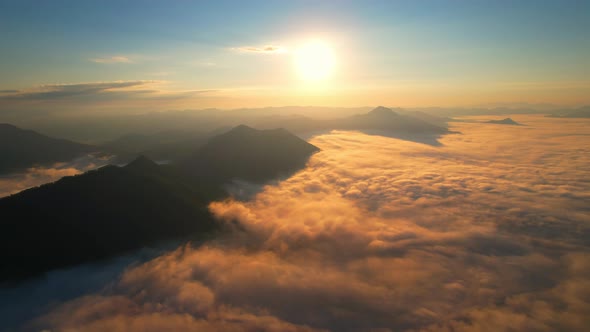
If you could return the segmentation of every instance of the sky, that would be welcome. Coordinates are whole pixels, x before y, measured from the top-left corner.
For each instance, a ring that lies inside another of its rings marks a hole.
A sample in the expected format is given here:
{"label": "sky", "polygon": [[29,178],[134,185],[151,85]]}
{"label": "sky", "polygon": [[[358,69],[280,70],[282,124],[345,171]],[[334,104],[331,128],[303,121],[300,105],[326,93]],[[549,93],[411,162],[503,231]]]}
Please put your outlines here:
{"label": "sky", "polygon": [[[256,107],[294,105],[339,106],[464,106],[517,102],[580,106],[590,102],[590,1],[247,1],[16,1],[0,0],[0,110],[100,110],[105,111]],[[305,72],[328,71],[319,79],[305,77]],[[301,52],[312,43],[320,43],[320,51],[315,48],[301,56]]]}

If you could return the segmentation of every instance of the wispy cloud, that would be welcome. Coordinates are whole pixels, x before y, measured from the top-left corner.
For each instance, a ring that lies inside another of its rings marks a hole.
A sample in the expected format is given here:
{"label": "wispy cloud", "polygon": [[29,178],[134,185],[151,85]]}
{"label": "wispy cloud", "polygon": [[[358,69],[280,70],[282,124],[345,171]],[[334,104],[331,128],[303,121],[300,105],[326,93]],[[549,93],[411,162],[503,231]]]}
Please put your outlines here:
{"label": "wispy cloud", "polygon": [[252,53],[273,54],[284,53],[287,51],[285,47],[274,45],[267,45],[262,47],[256,46],[246,46],[231,48],[234,50],[240,52],[248,53]]}
{"label": "wispy cloud", "polygon": [[136,90],[137,87],[144,86],[156,83],[160,81],[139,80],[137,81],[125,81],[103,82],[80,83],[72,84],[54,84],[42,85],[31,89],[23,90],[13,90],[9,93],[0,95],[0,100],[6,100],[10,99],[15,100],[47,100],[62,99],[79,96],[85,96],[103,93],[129,92],[138,93],[138,92],[145,93],[155,90]]}
{"label": "wispy cloud", "polygon": [[0,197],[7,196],[29,188],[38,186],[47,183],[56,181],[62,177],[75,175],[96,168],[101,167],[114,161],[114,156],[109,156],[93,154],[89,154],[67,161],[55,163],[53,165],[37,166],[29,168],[20,172],[0,176]]}
{"label": "wispy cloud", "polygon": [[122,63],[132,63],[133,61],[129,58],[125,56],[113,56],[109,57],[104,57],[94,58],[88,59],[91,61],[97,63],[105,64]]}

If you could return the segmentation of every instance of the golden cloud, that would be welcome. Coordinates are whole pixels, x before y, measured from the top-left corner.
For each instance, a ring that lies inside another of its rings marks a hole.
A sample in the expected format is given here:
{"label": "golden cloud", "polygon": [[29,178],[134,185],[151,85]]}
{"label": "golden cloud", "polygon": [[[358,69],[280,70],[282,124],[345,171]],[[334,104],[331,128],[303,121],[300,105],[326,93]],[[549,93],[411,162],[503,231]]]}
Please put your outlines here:
{"label": "golden cloud", "polygon": [[262,331],[581,331],[590,323],[590,259],[589,252],[590,218],[587,205],[590,193],[590,149],[586,143],[588,122],[550,119],[532,116],[514,117],[527,126],[514,127],[472,123],[456,123],[452,129],[462,132],[442,137],[440,147],[340,130],[313,138],[310,142],[323,150],[313,156],[304,170],[277,184],[265,186],[253,199],[246,201],[230,200],[212,203],[209,209],[229,228],[228,234],[202,244],[183,246],[146,263],[128,268],[116,282],[99,292],[60,304],[30,324],[36,328],[63,331],[155,331],[159,330]]}

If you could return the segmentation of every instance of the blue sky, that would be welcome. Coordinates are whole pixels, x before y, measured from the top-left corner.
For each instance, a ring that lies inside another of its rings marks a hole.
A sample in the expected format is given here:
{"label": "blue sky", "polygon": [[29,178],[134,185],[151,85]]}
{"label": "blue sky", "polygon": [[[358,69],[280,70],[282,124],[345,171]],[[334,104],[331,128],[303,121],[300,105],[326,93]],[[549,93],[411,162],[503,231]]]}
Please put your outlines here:
{"label": "blue sky", "polygon": [[[8,1],[0,0],[0,90],[18,90],[18,94],[30,93],[36,89],[59,89],[64,85],[126,81],[145,82],[133,88],[167,97],[182,95],[182,103],[169,105],[189,108],[255,106],[295,104],[349,105],[398,104],[403,106],[424,105],[461,105],[498,102],[551,102],[560,104],[585,104],[590,91],[590,1],[99,1]],[[337,64],[331,79],[319,85],[299,80],[293,68],[292,53],[309,39],[320,39],[333,49]],[[279,54],[243,51],[270,45],[285,48],[287,52]],[[25,99],[0,95],[0,99],[9,99],[12,105]]]}

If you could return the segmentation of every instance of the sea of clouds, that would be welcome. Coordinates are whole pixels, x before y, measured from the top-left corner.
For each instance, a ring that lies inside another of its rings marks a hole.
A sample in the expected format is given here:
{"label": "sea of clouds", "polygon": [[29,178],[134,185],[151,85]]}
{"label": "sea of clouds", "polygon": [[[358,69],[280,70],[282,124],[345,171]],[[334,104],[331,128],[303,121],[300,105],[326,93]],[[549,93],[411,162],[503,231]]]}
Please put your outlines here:
{"label": "sea of clouds", "polygon": [[42,185],[47,183],[54,182],[66,176],[71,176],[83,173],[89,170],[95,169],[106,165],[115,161],[115,156],[109,155],[88,154],[68,161],[58,162],[51,165],[41,165],[28,168],[22,171],[13,173],[0,175],[0,197],[8,196],[30,188]]}
{"label": "sea of clouds", "polygon": [[99,290],[46,306],[45,312],[22,326],[24,330],[41,331],[444,331],[584,331],[590,324],[590,128],[589,120],[550,119],[537,116],[515,116],[525,126],[512,126],[467,122],[454,122],[451,129],[460,132],[442,137],[440,147],[354,132],[337,131],[312,138],[310,142],[323,150],[312,157],[306,168],[288,179],[266,187],[246,202],[235,199],[212,203],[209,208],[229,230],[227,234],[198,246],[185,245],[144,263],[132,265]]}

